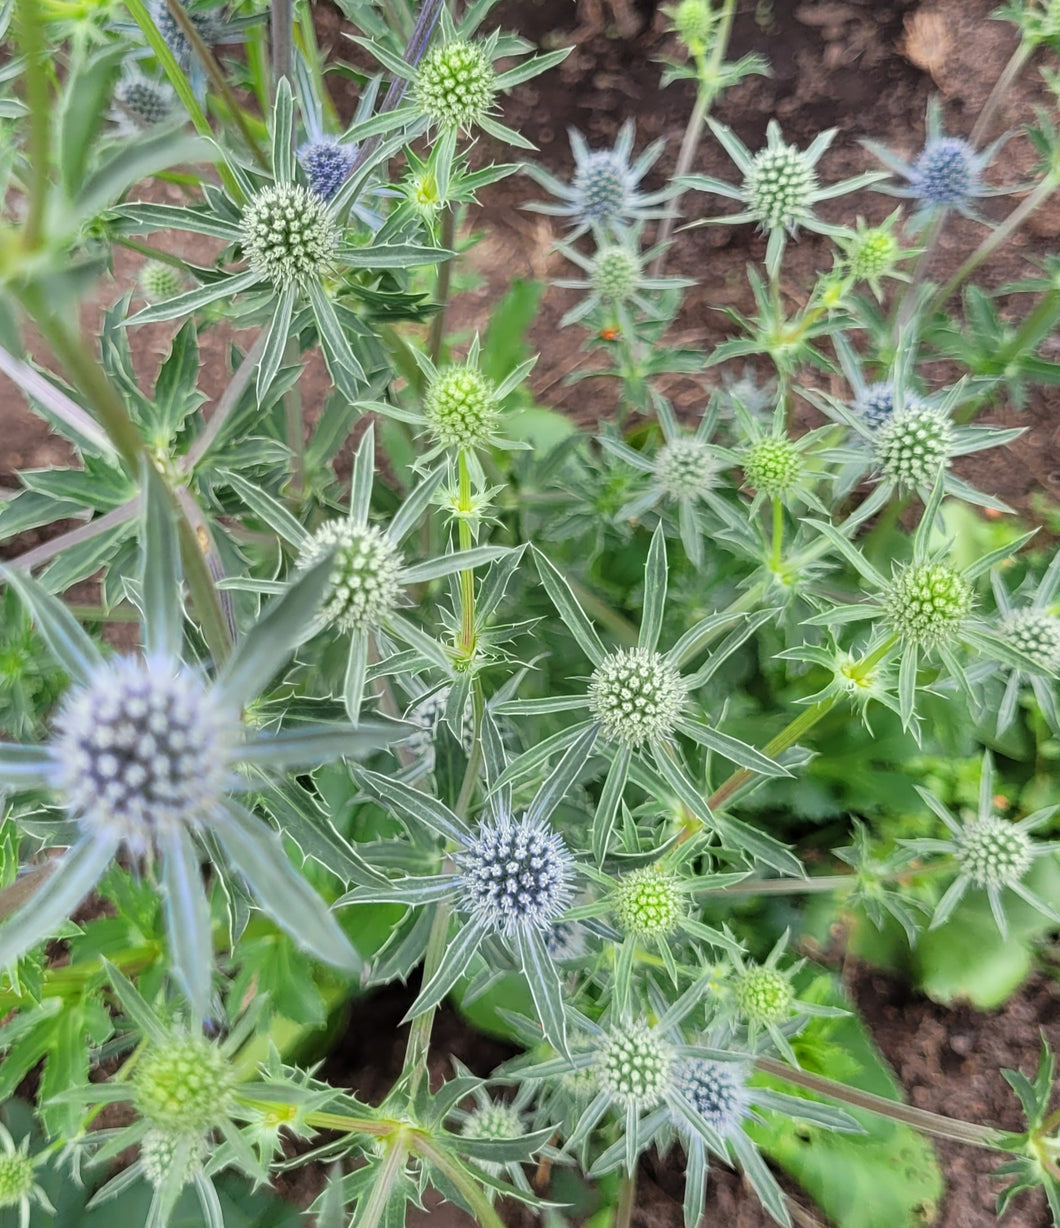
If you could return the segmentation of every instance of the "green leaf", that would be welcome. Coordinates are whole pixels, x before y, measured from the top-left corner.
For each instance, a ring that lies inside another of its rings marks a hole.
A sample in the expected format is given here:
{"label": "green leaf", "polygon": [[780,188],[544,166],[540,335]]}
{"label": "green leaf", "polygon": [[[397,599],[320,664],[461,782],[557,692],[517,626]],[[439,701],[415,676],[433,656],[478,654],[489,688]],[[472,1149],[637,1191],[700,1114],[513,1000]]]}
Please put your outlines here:
{"label": "green leaf", "polygon": [[77,203],[67,223],[75,228],[111,205],[133,185],[179,163],[201,164],[216,161],[217,148],[199,138],[170,130],[139,136],[137,140],[122,145],[117,153],[106,161],[87,181],[80,184],[72,199]]}
{"label": "green leaf", "polygon": [[65,197],[69,200],[76,200],[85,178],[85,170],[100,128],[104,120],[114,81],[125,52],[120,45],[107,48],[84,62],[81,54],[75,54],[75,62],[70,67],[60,109],[58,130],[59,160]]}
{"label": "green leaf", "polygon": [[165,895],[166,927],[170,964],[182,985],[198,1022],[209,1018],[213,963],[213,950],[209,903],[200,868],[200,859],[189,834],[183,827],[172,827],[160,832],[159,841],[162,858],[162,884]]}
{"label": "green leaf", "polygon": [[1,567],[0,575],[16,592],[32,617],[38,631],[57,661],[71,678],[80,684],[86,684],[95,670],[104,661],[99,649],[64,605],[27,574],[15,568]]}
{"label": "green leaf", "polygon": [[273,170],[277,184],[289,184],[294,178],[293,121],[293,97],[289,80],[284,76],[276,83],[275,100],[271,128]]}
{"label": "green leaf", "polygon": [[654,651],[657,647],[662,628],[667,591],[667,556],[664,532],[660,522],[653,533],[645,568],[642,619],[638,639],[638,648]]}

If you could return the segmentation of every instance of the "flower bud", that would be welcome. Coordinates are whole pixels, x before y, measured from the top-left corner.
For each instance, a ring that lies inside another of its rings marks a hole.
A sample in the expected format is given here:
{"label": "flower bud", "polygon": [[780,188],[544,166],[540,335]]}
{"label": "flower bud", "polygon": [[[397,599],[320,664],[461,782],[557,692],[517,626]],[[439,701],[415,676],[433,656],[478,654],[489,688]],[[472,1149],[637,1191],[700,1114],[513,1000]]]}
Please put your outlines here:
{"label": "flower bud", "polygon": [[607,655],[593,672],[589,686],[589,703],[593,716],[600,724],[602,733],[609,741],[633,748],[668,736],[673,732],[687,699],[687,687],[676,668],[656,651],[640,648],[619,650]]}

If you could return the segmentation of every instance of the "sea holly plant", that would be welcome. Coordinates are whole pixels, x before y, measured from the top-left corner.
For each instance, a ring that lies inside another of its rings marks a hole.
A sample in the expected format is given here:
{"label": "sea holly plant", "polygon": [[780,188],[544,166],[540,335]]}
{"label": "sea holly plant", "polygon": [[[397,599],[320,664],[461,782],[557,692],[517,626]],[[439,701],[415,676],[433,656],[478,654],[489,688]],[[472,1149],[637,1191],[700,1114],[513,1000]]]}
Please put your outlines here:
{"label": "sea holly plant", "polygon": [[[988,466],[971,485],[967,456],[1022,444],[1011,425],[968,425],[977,411],[1054,379],[1047,338],[1059,308],[1052,270],[993,294],[973,278],[1060,182],[1052,121],[1039,118],[1030,191],[937,288],[930,280],[966,239],[936,243],[947,220],[1011,184],[992,129],[1001,99],[1032,47],[1051,54],[1050,5],[1017,6],[1022,42],[964,139],[933,102],[924,152],[906,167],[898,208],[882,221],[860,189],[885,185],[876,170],[826,184],[825,155],[848,123],[793,144],[773,121],[756,153],[708,113],[758,59],[726,63],[736,0],[685,0],[668,13],[695,101],[677,154],[628,120],[572,142],[569,177],[543,155],[526,172],[552,199],[535,206],[575,272],[576,307],[525,281],[456,303],[471,281],[459,260],[481,230],[477,196],[517,168],[496,149],[529,147],[504,119],[505,98],[565,58],[496,27],[491,3],[342,6],[355,40],[322,49],[310,5],[273,0],[260,14],[126,0],[131,25],[102,7],[17,0],[0,94],[5,140],[0,368],[67,449],[62,463],[24,467],[4,497],[0,666],[0,1098],[32,1095],[35,1130],[0,1129],[0,1207],[26,1222],[81,1183],[84,1203],[161,1228],[195,1215],[209,1228],[259,1215],[237,1182],[324,1191],[305,1211],[322,1228],[395,1228],[436,1195],[495,1228],[513,1197],[555,1225],[584,1213],[630,1228],[645,1156],[676,1170],[687,1228],[711,1218],[709,1167],[734,1164],[776,1223],[798,1221],[786,1190],[798,1185],[837,1228],[851,1228],[850,1188],[901,1224],[939,1202],[942,1180],[922,1133],[1002,1153],[1013,1190],[1057,1186],[1051,1055],[1033,1080],[1011,1074],[1029,1121],[1021,1136],[903,1104],[831,966],[815,961],[823,933],[912,970],[958,915],[979,914],[1006,967],[1037,958],[1020,926],[1060,926],[1055,803],[1044,766],[1055,758],[1060,566],[1008,512]],[[345,1030],[375,1027],[368,994],[387,983],[403,998],[400,1048],[376,1045],[373,1104],[342,1088]],[[753,223],[768,234],[744,312],[724,305],[725,253],[703,260],[697,225]],[[439,1052],[444,1002],[517,1050],[498,1070],[472,1041],[473,1071]],[[705,131],[738,166],[735,185],[692,173]],[[708,309],[728,335],[710,349],[690,348]],[[896,1154],[935,1186],[889,1182]],[[578,381],[577,414],[554,413],[553,395]],[[737,201],[736,215],[705,217],[709,195]],[[544,329],[563,334],[536,359],[526,340]],[[816,241],[791,262],[789,240],[806,230]]]}

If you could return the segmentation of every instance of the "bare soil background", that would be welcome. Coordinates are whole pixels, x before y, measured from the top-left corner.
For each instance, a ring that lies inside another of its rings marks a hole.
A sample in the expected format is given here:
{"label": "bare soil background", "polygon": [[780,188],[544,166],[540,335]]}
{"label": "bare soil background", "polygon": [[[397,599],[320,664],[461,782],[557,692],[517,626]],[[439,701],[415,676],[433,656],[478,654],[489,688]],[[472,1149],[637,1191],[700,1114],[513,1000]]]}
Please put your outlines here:
{"label": "bare soil background", "polygon": [[[839,130],[819,169],[825,182],[851,175],[874,165],[858,139],[870,136],[909,156],[921,148],[927,97],[939,94],[950,133],[966,134],[1016,41],[1011,26],[989,19],[995,0],[742,0],[733,32],[732,56],[758,51],[771,62],[772,76],[750,78],[724,96],[714,112],[754,150],[763,140],[768,119],[777,118],[788,140],[804,147],[823,127]],[[659,55],[676,53],[661,13],[642,13],[640,33],[621,36],[606,23],[623,18],[624,9],[560,0],[504,0],[495,13],[497,22],[547,46],[576,44],[561,68],[516,90],[505,103],[505,121],[537,143],[540,161],[564,177],[572,170],[566,127],[577,126],[594,146],[609,145],[626,116],[637,121],[637,148],[663,136],[667,148],[646,186],[658,186],[672,169],[693,98],[687,82],[659,90]],[[1054,980],[1038,975],[1000,1011],[945,1010],[885,976],[860,968],[850,986],[877,1042],[915,1105],[1015,1130],[1020,1125],[1015,1098],[999,1073],[1003,1066],[1034,1070],[1041,1030],[1060,1048],[1060,1004]],[[542,194],[530,181],[516,176],[485,191],[473,225],[483,236],[468,256],[482,283],[454,304],[452,325],[468,334],[486,325],[490,308],[514,277],[545,279],[570,272],[551,247],[559,233],[550,220],[521,209]],[[675,342],[708,350],[731,334],[721,307],[752,311],[745,266],[764,256],[764,241],[750,226],[701,228],[678,235],[667,271],[697,278],[672,336]],[[1010,447],[965,459],[962,474],[1029,515],[1035,492],[1060,501],[1060,392],[1033,390],[1023,413],[1003,405],[980,418],[1028,428]],[[400,1068],[405,1030],[397,1025],[414,992],[395,986],[358,1006],[349,1031],[328,1060],[327,1076],[379,1100]],[[530,380],[538,399],[589,426],[615,412],[615,390],[610,380],[565,386],[563,378],[582,362],[579,333],[557,327],[573,292],[549,289],[529,340],[542,356]],[[992,1156],[945,1144],[939,1148],[948,1188],[935,1222],[943,1228],[981,1228],[993,1223],[997,1185],[988,1177]],[[0,486],[14,486],[16,470],[64,462],[68,454],[9,384],[0,380]],[[1060,230],[1060,199],[1047,206],[980,273],[980,282],[993,288],[1033,274],[1031,261],[1055,250]],[[679,1228],[682,1175],[650,1158],[642,1165],[635,1228]],[[443,1077],[451,1053],[485,1076],[509,1051],[475,1034],[450,1011],[440,1014],[432,1058],[435,1077]],[[723,1228],[762,1228],[770,1222],[736,1174],[713,1172],[705,1223]],[[796,302],[829,261],[825,242],[807,234],[789,248],[783,291]],[[1049,98],[1033,61],[1011,92],[998,120],[998,132],[1026,123]],[[984,233],[980,226],[960,219],[947,229],[932,272],[937,279],[952,271]],[[829,220],[884,219],[894,199],[869,192],[825,204]],[[991,174],[996,183],[1019,184],[1034,163],[1029,143],[1017,134],[1006,145]],[[225,332],[202,335],[203,389],[215,400],[225,383]],[[86,324],[133,283],[140,258],[118,251],[115,278],[85,310]],[[154,325],[134,336],[145,379],[152,379],[173,329]],[[339,11],[324,3],[317,6],[318,34],[335,55],[351,56]],[[1049,1221],[1042,1198],[1022,1197],[1005,1221],[1012,1228],[1045,1228]],[[703,142],[694,169],[733,182],[737,172],[710,137]],[[703,382],[677,378],[663,388],[684,413],[695,413],[704,401]],[[303,400],[311,417],[320,408],[329,385],[318,362],[302,378]],[[471,1221],[452,1208],[431,1204],[411,1222],[451,1228]],[[285,1192],[305,1204],[319,1187],[322,1173],[309,1171],[293,1179]],[[685,198],[690,216],[705,215],[722,203],[696,193]],[[331,77],[345,118],[355,99],[341,78]],[[521,1208],[508,1208],[512,1228],[529,1228],[538,1218]],[[1002,217],[1014,201],[1004,198],[986,203],[991,216]],[[476,156],[506,160],[507,152],[483,142]],[[3,553],[19,553],[42,538],[27,534]],[[810,1226],[821,1220],[794,1191]],[[192,238],[186,254],[201,261],[204,253]]]}

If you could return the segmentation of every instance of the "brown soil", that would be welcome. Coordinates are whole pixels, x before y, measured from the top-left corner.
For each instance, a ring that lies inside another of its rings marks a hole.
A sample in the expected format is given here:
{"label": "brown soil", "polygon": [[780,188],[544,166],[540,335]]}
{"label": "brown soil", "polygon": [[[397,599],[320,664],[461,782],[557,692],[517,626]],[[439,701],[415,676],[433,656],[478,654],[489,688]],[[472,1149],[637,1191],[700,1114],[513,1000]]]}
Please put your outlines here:
{"label": "brown soil", "polygon": [[[857,173],[873,165],[858,138],[872,137],[907,155],[920,147],[927,98],[934,90],[943,102],[949,132],[966,133],[1015,41],[1009,26],[988,19],[996,0],[742,0],[732,36],[735,56],[758,50],[771,61],[772,77],[748,79],[724,97],[716,111],[754,149],[763,138],[767,119],[778,118],[786,137],[803,147],[825,126],[840,130],[820,169],[825,181]],[[668,147],[647,187],[657,186],[672,168],[693,97],[685,82],[660,92],[658,56],[675,52],[661,13],[635,38],[584,28],[599,10],[561,0],[505,0],[497,13],[500,23],[544,44],[564,44],[577,27],[582,36],[562,68],[517,90],[506,104],[506,121],[537,143],[543,163],[562,175],[571,168],[566,126],[577,126],[594,145],[608,144],[625,116],[637,119],[638,148],[662,135]],[[862,970],[852,983],[859,1008],[915,1105],[1018,1129],[1016,1101],[999,1073],[1003,1066],[1034,1070],[1041,1028],[1060,1047],[1060,1008],[1053,983],[1036,979],[1001,1010],[987,1014],[943,1009],[884,977]],[[486,190],[474,225],[484,236],[469,258],[483,282],[454,306],[453,325],[469,333],[486,325],[490,306],[514,276],[540,279],[565,275],[562,258],[550,250],[558,232],[547,219],[520,209],[541,192],[518,176]],[[667,271],[699,278],[679,320],[672,340],[708,350],[731,334],[720,307],[752,310],[745,269],[764,255],[764,243],[750,226],[701,228],[680,235]],[[970,459],[965,476],[1026,512],[1035,491],[1060,500],[1060,420],[1057,390],[1033,391],[1023,413],[1003,405],[985,417],[1028,429],[1010,448]],[[558,320],[571,304],[571,292],[550,289],[530,341],[542,355],[531,381],[538,399],[589,425],[614,411],[614,387],[604,382],[565,387],[564,377],[583,361],[576,330],[559,331]],[[377,1101],[400,1066],[405,1031],[396,1027],[410,997],[396,988],[380,994],[357,1011],[355,1024],[328,1062],[327,1075]],[[953,1145],[940,1146],[948,1190],[937,1221],[943,1228],[979,1228],[994,1222],[990,1156]],[[63,462],[66,454],[9,384],[0,380],[0,485],[11,487],[17,470]],[[1047,207],[979,275],[992,288],[1032,274],[1032,260],[1054,249],[1060,230],[1060,202]],[[642,1166],[636,1228],[678,1228],[682,1179],[676,1169],[649,1160]],[[451,1053],[484,1076],[507,1052],[473,1034],[450,1012],[441,1013],[435,1035],[435,1077],[440,1077]],[[713,1177],[706,1222],[732,1228],[759,1228],[769,1222],[736,1175],[720,1170]],[[828,262],[825,243],[808,234],[791,250],[784,289],[795,301]],[[1002,129],[1029,121],[1046,94],[1033,63],[1012,91],[998,123]],[[951,272],[984,232],[973,222],[957,221],[939,249],[935,277]],[[894,206],[890,197],[865,193],[825,205],[826,217],[882,219]],[[1016,135],[991,173],[1000,184],[1021,182],[1034,161],[1027,140]],[[223,338],[204,335],[204,390],[216,398],[225,382]],[[701,405],[713,371],[698,380],[676,379],[663,389],[688,413]],[[1049,1221],[1042,1199],[1021,1199],[1005,1221],[1012,1228],[1044,1228]],[[139,356],[150,379],[171,330],[165,327],[139,330]],[[712,140],[706,140],[694,169],[732,181],[734,170]],[[308,412],[319,409],[328,386],[320,365],[310,368],[301,390]],[[348,53],[337,11],[317,6],[321,39]],[[471,1221],[457,1212],[431,1204],[409,1221],[448,1228]],[[118,287],[104,286],[100,298],[107,303],[131,283],[140,259],[118,252]],[[323,1176],[312,1169],[293,1179],[286,1192],[305,1203]],[[706,214],[717,202],[693,194],[687,207]],[[512,1228],[536,1221],[524,1211],[511,1209]],[[1011,200],[987,202],[991,216],[1003,216]],[[504,157],[486,142],[479,156]],[[29,534],[14,551],[40,540]],[[339,97],[348,115],[352,99]],[[953,375],[940,367],[939,383]]]}

